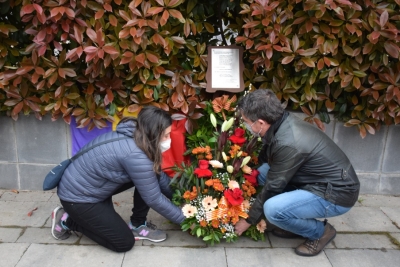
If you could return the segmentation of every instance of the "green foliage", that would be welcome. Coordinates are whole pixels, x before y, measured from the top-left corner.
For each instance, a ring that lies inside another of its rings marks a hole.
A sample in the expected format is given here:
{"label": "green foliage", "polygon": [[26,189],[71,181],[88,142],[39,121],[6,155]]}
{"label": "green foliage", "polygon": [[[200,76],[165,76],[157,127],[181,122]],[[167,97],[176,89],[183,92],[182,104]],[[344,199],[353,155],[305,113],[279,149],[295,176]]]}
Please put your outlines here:
{"label": "green foliage", "polygon": [[322,122],[329,122],[328,114],[332,113],[348,126],[356,126],[363,138],[368,132],[372,134],[383,124],[398,124],[400,120],[400,67],[399,58],[400,0],[229,0],[106,0],[78,1],[56,0],[0,0],[0,111],[16,120],[19,114],[35,113],[38,118],[50,113],[53,119],[63,118],[67,123],[75,116],[80,126],[101,127],[115,114],[121,116],[124,109],[136,113],[145,105],[154,105],[189,119],[186,128],[190,132],[201,124],[196,121],[203,115],[204,101],[214,96],[205,92],[207,64],[207,46],[234,44],[245,47],[243,60],[245,65],[244,77],[246,89],[271,88],[289,109],[300,109],[307,115],[306,120],[323,128]]}

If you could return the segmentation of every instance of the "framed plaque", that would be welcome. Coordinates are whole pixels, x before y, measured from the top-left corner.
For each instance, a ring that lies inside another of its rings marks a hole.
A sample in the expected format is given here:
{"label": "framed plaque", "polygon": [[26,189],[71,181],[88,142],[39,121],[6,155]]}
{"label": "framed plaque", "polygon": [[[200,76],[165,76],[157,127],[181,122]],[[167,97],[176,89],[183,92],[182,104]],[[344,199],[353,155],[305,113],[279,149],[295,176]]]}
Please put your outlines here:
{"label": "framed plaque", "polygon": [[208,63],[207,75],[206,73],[207,84],[206,91],[212,93],[218,90],[231,92],[233,93],[242,92],[244,89],[243,73],[244,65],[242,60],[243,52],[243,47],[237,46],[208,46],[208,55],[207,59]]}

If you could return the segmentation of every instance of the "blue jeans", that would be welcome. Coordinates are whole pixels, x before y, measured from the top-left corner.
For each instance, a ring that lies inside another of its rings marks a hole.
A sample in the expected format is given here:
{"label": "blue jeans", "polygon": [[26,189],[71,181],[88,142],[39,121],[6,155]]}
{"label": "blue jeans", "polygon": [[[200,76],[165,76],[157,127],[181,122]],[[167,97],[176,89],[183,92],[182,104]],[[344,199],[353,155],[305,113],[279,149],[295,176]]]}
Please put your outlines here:
{"label": "blue jeans", "polygon": [[280,228],[302,236],[311,240],[315,240],[321,238],[324,232],[324,223],[316,218],[325,218],[337,216],[345,213],[350,210],[350,208],[336,205],[308,191],[302,190],[295,190],[280,194],[269,199],[264,204],[264,213],[268,221]]}
{"label": "blue jeans", "polygon": [[257,170],[259,171],[259,176],[258,174],[257,180],[259,185],[264,185],[266,181],[267,175],[270,168],[270,167],[267,163],[263,163]]}

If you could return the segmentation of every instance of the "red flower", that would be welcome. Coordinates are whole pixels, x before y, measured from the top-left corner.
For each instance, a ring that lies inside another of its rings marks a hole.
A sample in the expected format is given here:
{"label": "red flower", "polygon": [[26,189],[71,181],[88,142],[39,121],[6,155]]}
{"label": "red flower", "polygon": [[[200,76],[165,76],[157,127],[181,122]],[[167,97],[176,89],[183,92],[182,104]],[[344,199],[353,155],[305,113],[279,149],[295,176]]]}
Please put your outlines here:
{"label": "red flower", "polygon": [[209,164],[208,160],[199,160],[199,168],[196,168],[194,172],[194,174],[196,174],[198,178],[206,177],[210,177],[212,176],[212,172],[208,169],[209,165]]}
{"label": "red flower", "polygon": [[234,134],[228,138],[231,142],[240,146],[244,144],[246,140],[244,136],[245,136],[245,130],[241,128],[237,128],[234,130]]}
{"label": "red flower", "polygon": [[236,206],[240,205],[243,201],[244,200],[243,195],[242,189],[236,188],[232,190],[229,189],[224,191],[224,195],[227,200],[231,205]]}
{"label": "red flower", "polygon": [[244,178],[248,181],[255,187],[257,187],[258,186],[257,177],[259,173],[259,171],[255,169],[253,170],[252,170],[251,174],[244,174]]}

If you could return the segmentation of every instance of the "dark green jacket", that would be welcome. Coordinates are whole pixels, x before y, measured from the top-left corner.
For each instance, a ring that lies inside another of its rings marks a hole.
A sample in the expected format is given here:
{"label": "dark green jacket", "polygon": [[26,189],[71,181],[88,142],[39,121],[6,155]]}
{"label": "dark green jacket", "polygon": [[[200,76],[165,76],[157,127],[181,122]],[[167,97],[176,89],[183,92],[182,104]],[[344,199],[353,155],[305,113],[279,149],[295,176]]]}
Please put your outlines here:
{"label": "dark green jacket", "polygon": [[358,199],[360,184],[357,176],[349,160],[342,150],[324,133],[313,125],[299,119],[294,115],[285,112],[282,118],[272,125],[263,138],[264,146],[267,148],[261,152],[266,154],[261,156],[267,159],[270,167],[267,177],[266,183],[250,210],[247,222],[255,224],[260,220],[263,214],[263,205],[270,198],[283,192],[286,187],[288,186],[309,191],[335,204],[346,207],[352,207]]}

